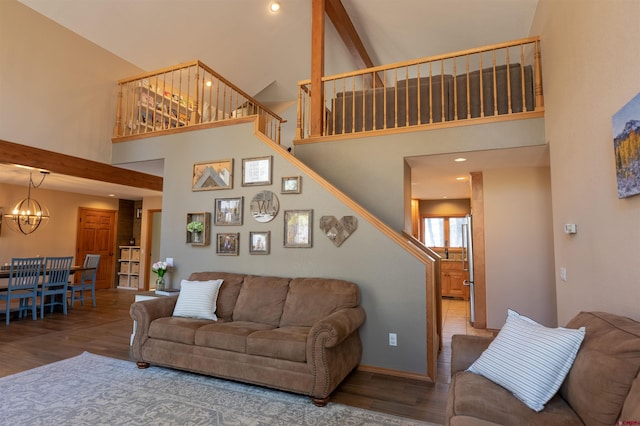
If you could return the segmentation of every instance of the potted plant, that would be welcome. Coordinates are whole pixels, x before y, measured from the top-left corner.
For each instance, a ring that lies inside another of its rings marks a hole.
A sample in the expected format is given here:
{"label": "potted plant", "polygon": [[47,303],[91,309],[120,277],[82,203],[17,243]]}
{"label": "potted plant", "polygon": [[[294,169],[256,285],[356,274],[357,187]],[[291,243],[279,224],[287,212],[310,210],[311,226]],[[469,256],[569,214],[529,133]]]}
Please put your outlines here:
{"label": "potted plant", "polygon": [[152,264],[152,271],[157,274],[158,277],[156,281],[156,290],[164,290],[165,283],[164,276],[169,268],[169,264],[164,261],[159,261]]}
{"label": "potted plant", "polygon": [[200,235],[204,230],[204,226],[203,222],[197,221],[193,221],[187,224],[187,230],[192,233],[192,242],[197,243],[201,242],[200,241]]}

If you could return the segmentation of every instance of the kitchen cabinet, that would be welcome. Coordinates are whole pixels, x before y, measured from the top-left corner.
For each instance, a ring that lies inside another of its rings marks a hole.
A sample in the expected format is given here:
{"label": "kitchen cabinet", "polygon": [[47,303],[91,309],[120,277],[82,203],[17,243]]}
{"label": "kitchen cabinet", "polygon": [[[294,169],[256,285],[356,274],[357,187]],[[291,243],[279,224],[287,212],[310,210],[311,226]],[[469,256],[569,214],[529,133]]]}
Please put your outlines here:
{"label": "kitchen cabinet", "polygon": [[464,281],[469,279],[469,272],[463,269],[461,261],[451,261],[443,260],[441,263],[441,296],[446,297],[461,298],[459,299],[469,300],[469,287],[464,285]]}

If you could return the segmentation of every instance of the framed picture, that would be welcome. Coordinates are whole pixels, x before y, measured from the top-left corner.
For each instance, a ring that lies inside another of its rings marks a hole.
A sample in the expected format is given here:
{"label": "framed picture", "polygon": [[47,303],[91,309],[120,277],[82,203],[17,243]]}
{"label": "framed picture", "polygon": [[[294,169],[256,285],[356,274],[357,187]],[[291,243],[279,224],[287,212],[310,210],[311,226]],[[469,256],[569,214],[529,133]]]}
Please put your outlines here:
{"label": "framed picture", "polygon": [[193,170],[192,187],[192,191],[201,191],[225,189],[233,189],[233,159],[224,160],[212,161],[194,164]]}
{"label": "framed picture", "polygon": [[284,247],[307,248],[312,247],[312,222],[313,210],[284,210]]}
{"label": "framed picture", "polygon": [[272,156],[266,156],[264,157],[250,158],[242,160],[242,186],[249,186],[270,185],[272,182]]}
{"label": "framed picture", "polygon": [[216,236],[216,253],[219,255],[239,255],[239,233],[217,233]]}
{"label": "framed picture", "polygon": [[252,231],[250,234],[250,238],[249,253],[257,255],[266,254],[270,254],[270,231],[257,232]]}
{"label": "framed picture", "polygon": [[301,176],[296,176],[292,177],[282,177],[282,181],[281,194],[297,194],[301,193]]}
{"label": "framed picture", "polygon": [[618,198],[622,199],[640,194],[640,153],[638,137],[638,133],[640,133],[640,93],[639,93],[617,112],[612,116],[613,134],[613,144],[615,159]]}
{"label": "framed picture", "polygon": [[219,226],[230,225],[242,225],[243,221],[243,197],[237,197],[233,198],[215,198],[215,207],[214,224]]}

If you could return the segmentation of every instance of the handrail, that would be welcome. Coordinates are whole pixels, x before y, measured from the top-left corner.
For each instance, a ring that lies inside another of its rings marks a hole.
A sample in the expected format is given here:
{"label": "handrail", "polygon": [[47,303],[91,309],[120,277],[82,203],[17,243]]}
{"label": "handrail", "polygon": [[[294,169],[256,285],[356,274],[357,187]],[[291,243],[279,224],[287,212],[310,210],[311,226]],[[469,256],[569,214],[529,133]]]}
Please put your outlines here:
{"label": "handrail", "polygon": [[196,60],[118,80],[119,87],[116,120],[113,137],[114,142],[148,136],[154,134],[181,131],[186,127],[195,126],[252,115],[258,115],[263,123],[263,131],[273,142],[280,143],[281,125],[286,121],[225,78],[200,61]]}
{"label": "handrail", "polygon": [[[539,116],[544,112],[544,104],[540,60],[539,37],[530,37],[523,39],[380,66],[323,77],[321,89],[311,87],[311,80],[299,81],[298,110],[296,139],[301,139],[439,124],[463,120],[494,119],[501,114],[515,118],[530,118],[532,112]],[[311,111],[311,101],[312,93],[324,93],[324,111]],[[322,135],[311,135],[311,121],[321,121]],[[370,82],[382,80],[382,85]]]}

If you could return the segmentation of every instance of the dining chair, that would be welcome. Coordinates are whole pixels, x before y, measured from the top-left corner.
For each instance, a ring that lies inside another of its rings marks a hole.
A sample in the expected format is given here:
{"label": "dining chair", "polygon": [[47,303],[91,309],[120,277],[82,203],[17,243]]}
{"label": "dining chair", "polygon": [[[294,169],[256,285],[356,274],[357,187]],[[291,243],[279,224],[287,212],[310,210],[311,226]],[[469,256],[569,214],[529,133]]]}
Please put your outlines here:
{"label": "dining chair", "polygon": [[91,291],[91,295],[93,306],[96,307],[95,288],[96,277],[100,259],[100,255],[94,254],[87,254],[82,267],[90,269],[82,271],[80,279],[75,283],[69,283],[68,288],[70,292],[70,307],[73,308],[76,298],[76,293],[80,296],[77,298],[81,301],[81,305],[84,306],[84,291]]}
{"label": "dining chair", "polygon": [[20,319],[31,308],[33,320],[37,320],[37,305],[36,303],[39,278],[42,272],[43,258],[38,257],[34,258],[13,258],[11,261],[7,290],[0,293],[0,300],[4,300],[6,304],[5,310],[6,322],[8,326],[10,322],[10,309],[12,300],[19,300],[19,308],[18,315]]}
{"label": "dining chair", "polygon": [[40,288],[38,289],[37,294],[40,298],[40,317],[44,319],[44,310],[45,306],[50,306],[50,312],[54,312],[54,306],[58,305],[62,306],[64,315],[67,315],[67,295],[70,271],[73,260],[73,256],[67,257],[46,257],[44,264],[44,268],[45,274]]}

